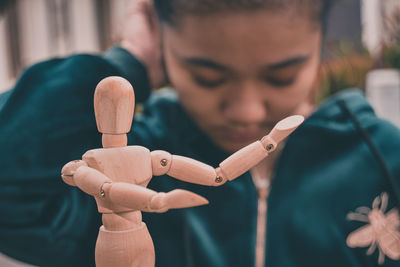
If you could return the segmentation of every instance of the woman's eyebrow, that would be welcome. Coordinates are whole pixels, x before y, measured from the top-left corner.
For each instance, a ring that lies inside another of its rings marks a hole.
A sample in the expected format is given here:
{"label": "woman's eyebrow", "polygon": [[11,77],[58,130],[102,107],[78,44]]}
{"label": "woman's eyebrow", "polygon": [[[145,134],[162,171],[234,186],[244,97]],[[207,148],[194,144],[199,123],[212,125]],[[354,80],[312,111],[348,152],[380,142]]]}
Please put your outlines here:
{"label": "woman's eyebrow", "polygon": [[192,57],[185,57],[181,58],[184,62],[189,64],[192,65],[197,66],[210,68],[221,71],[227,71],[228,69],[227,67],[212,61],[207,59]]}
{"label": "woman's eyebrow", "polygon": [[281,61],[276,63],[270,64],[265,67],[265,69],[272,71],[294,66],[299,65],[309,60],[311,56],[309,55],[304,55],[306,56],[301,56],[295,57]]}
{"label": "woman's eyebrow", "polygon": [[[221,71],[225,71],[229,70],[229,68],[223,65],[207,59],[194,57],[180,57],[182,61],[183,61],[188,64],[196,66],[205,67]],[[265,69],[269,70],[270,71],[279,70],[288,67],[299,65],[307,61],[312,56],[308,55],[304,55],[306,56],[300,56],[287,59],[279,62],[266,65]]]}

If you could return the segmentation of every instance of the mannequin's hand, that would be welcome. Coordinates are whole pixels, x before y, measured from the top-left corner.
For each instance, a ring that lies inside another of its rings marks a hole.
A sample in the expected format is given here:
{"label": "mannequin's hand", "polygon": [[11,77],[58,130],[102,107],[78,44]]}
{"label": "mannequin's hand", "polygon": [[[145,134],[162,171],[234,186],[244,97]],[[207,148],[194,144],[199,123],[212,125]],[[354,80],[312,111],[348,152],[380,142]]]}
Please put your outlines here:
{"label": "mannequin's hand", "polygon": [[61,176],[64,182],[72,186],[76,186],[76,185],[73,179],[75,173],[78,168],[82,166],[87,166],[87,163],[81,160],[76,160],[69,162],[63,166],[61,173]]}
{"label": "mannequin's hand", "polygon": [[122,35],[121,46],[126,49],[141,61],[146,67],[149,77],[151,86],[154,88],[159,88],[166,85],[166,77],[165,72],[162,66],[162,55],[160,41],[159,25],[156,13],[151,0],[137,0],[133,1],[124,23]]}

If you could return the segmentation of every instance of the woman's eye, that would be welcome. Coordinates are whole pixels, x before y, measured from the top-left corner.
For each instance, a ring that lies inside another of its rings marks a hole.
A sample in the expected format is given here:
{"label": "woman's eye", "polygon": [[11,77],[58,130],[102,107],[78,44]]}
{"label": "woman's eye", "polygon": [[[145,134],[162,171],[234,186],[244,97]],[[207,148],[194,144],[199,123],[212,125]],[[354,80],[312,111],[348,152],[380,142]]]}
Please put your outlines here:
{"label": "woman's eye", "polygon": [[265,78],[265,80],[266,82],[273,86],[280,87],[285,87],[289,86],[293,84],[295,80],[295,78],[284,78],[286,79],[272,77],[269,77]]}
{"label": "woman's eye", "polygon": [[193,76],[194,81],[200,86],[202,87],[209,88],[214,88],[222,85],[225,81],[225,79],[220,79],[212,80],[201,78],[197,76]]}

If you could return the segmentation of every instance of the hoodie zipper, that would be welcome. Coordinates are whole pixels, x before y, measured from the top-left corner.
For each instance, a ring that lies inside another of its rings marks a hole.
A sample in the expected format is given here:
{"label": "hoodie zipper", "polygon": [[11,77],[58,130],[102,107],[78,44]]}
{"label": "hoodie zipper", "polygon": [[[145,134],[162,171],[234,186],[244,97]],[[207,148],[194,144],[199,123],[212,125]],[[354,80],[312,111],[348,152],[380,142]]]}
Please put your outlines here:
{"label": "hoodie zipper", "polygon": [[257,231],[256,238],[255,261],[255,267],[263,267],[265,263],[265,249],[266,235],[267,213],[267,199],[269,194],[270,186],[270,182],[271,172],[268,172],[266,168],[261,163],[251,170],[251,174],[253,182],[256,188],[258,197],[257,210]]}

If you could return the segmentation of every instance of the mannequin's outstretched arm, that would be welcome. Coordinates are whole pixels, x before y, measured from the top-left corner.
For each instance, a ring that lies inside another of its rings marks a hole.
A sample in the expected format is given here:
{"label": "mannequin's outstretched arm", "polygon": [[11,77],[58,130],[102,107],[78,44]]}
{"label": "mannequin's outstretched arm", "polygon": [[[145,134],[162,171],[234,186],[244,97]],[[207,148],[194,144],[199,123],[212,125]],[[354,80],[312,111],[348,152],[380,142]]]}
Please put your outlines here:
{"label": "mannequin's outstretched arm", "polygon": [[213,186],[217,186],[221,185],[238,177],[256,165],[270,153],[275,150],[278,144],[290,134],[304,121],[304,116],[296,115],[284,119],[277,123],[270,133],[261,139],[243,148],[236,152],[219,164],[218,169],[193,159],[176,155],[172,155],[165,151],[151,151],[153,175],[162,175],[166,174],[177,179],[192,183]]}
{"label": "mannequin's outstretched arm", "polygon": [[184,190],[177,189],[166,193],[159,193],[150,189],[138,185],[121,182],[114,182],[102,173],[92,168],[88,167],[84,161],[72,161],[64,166],[62,173],[62,177],[65,182],[71,185],[79,187],[83,191],[88,194],[98,198],[102,198],[109,202],[136,210],[151,212],[165,212],[170,209],[184,208],[209,204],[206,199],[194,193]]}

